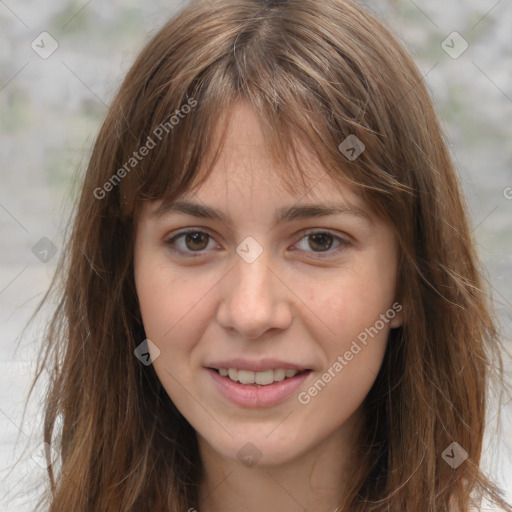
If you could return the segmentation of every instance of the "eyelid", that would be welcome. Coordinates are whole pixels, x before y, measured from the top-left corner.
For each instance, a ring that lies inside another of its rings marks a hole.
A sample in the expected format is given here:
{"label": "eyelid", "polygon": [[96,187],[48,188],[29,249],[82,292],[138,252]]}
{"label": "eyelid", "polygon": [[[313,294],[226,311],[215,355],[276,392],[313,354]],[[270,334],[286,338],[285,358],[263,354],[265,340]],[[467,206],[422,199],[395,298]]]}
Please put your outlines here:
{"label": "eyelid", "polygon": [[340,244],[336,248],[318,252],[312,251],[304,251],[309,257],[314,259],[331,258],[337,256],[344,247],[352,245],[349,239],[350,237],[347,235],[344,237],[337,234],[333,231],[329,229],[315,228],[310,228],[305,231],[301,232],[299,240],[294,244],[294,246],[298,245],[303,239],[309,236],[317,234],[326,234],[333,237],[333,239],[338,240]]}
{"label": "eyelid", "polygon": [[191,228],[186,228],[170,235],[165,238],[165,244],[169,246],[173,252],[174,252],[185,257],[200,257],[205,255],[207,251],[184,251],[173,246],[172,243],[177,239],[186,235],[190,233],[202,233],[207,235],[211,240],[216,240],[207,228]]}
{"label": "eyelid", "polygon": [[[301,251],[313,256],[308,256],[315,259],[332,257],[337,255],[344,247],[352,245],[349,235],[341,236],[329,229],[315,228],[310,228],[299,233],[299,239],[291,246],[294,247],[300,243],[303,239],[316,234],[326,234],[339,241],[339,246],[332,250],[316,252],[314,251]],[[206,234],[210,239],[215,241],[214,237],[207,228],[192,228],[186,228],[170,235],[165,238],[166,245],[169,245],[172,251],[185,257],[200,257],[205,255],[208,251],[204,250],[200,251],[184,251],[172,246],[172,243],[177,239],[190,233],[199,233]],[[292,249],[293,251],[297,251],[299,249]]]}

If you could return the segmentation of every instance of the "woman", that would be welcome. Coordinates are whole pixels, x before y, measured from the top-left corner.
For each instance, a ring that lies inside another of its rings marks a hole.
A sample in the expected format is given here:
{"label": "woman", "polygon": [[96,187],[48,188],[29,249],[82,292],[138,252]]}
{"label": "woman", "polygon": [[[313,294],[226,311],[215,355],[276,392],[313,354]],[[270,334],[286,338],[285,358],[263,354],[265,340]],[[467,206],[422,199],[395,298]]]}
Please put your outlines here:
{"label": "woman", "polygon": [[[53,375],[46,406],[45,441],[60,453],[60,470],[49,467],[51,490],[43,501],[50,511],[214,511],[219,510],[466,511],[479,506],[484,495],[508,511],[512,510],[480,469],[490,364],[500,365],[499,341],[483,286],[460,187],[430,99],[415,64],[381,22],[350,0],[297,1],[220,0],[195,2],[171,19],[141,52],[121,86],[99,134],[85,176],[66,259],[61,268],[63,286],[59,306],[47,333],[40,366],[51,368]],[[51,432],[57,417],[63,422],[59,437]]]}

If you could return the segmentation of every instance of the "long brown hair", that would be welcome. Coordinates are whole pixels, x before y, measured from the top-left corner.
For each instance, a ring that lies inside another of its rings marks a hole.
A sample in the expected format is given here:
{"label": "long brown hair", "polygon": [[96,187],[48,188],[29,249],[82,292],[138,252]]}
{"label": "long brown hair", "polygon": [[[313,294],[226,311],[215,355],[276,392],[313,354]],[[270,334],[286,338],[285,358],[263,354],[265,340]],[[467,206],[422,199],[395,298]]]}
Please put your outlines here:
{"label": "long brown hair", "polygon": [[[459,183],[430,98],[414,62],[382,23],[351,0],[211,0],[193,2],[165,25],[142,50],[119,89],[96,140],[84,180],[69,241],[50,292],[58,294],[58,306],[46,333],[33,386],[45,367],[52,375],[45,404],[44,438],[59,454],[59,460],[48,468],[50,488],[40,502],[51,512],[134,511],[183,512],[196,507],[201,465],[194,431],[167,396],[151,365],[143,365],[133,352],[145,338],[133,277],[134,224],[145,200],[163,199],[166,204],[204,181],[221,146],[212,134],[236,100],[248,101],[260,119],[270,152],[289,170],[289,182],[294,188],[306,172],[297,156],[298,145],[314,153],[330,177],[353,184],[378,214],[392,222],[400,244],[398,295],[404,308],[404,326],[392,331],[380,373],[363,404],[367,420],[359,440],[360,453],[339,511],[465,512],[485,495],[510,512],[499,491],[479,470],[491,373],[502,377],[501,344],[468,225],[468,218]],[[457,469],[447,463],[442,453],[456,441],[469,456]],[[352,161],[338,147],[351,134],[363,143],[366,151]],[[62,427],[54,432],[57,419]]]}

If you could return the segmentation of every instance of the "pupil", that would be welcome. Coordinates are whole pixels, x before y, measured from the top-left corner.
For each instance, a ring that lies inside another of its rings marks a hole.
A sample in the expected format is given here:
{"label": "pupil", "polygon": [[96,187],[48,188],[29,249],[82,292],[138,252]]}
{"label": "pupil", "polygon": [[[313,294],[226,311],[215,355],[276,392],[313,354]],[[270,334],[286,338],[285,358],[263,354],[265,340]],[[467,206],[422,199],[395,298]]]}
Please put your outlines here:
{"label": "pupil", "polygon": [[[332,236],[328,234],[315,234],[309,236],[310,240],[310,246],[316,251],[325,251],[331,248],[332,244]],[[207,246],[207,235],[204,233],[198,233],[186,234],[186,244],[189,249],[199,251],[203,249]],[[197,243],[199,246],[198,248]]]}
{"label": "pupil", "polygon": [[[188,248],[192,250],[200,250],[204,249],[207,245],[207,234],[196,232],[198,233],[186,234],[186,243]],[[194,244],[199,244],[200,247],[194,246]],[[193,244],[189,244],[190,241]]]}
{"label": "pupil", "polygon": [[[314,241],[309,245],[315,250],[324,251],[330,249],[332,245],[332,236],[328,234],[315,234],[310,236],[310,241]],[[315,249],[315,244],[317,246]]]}

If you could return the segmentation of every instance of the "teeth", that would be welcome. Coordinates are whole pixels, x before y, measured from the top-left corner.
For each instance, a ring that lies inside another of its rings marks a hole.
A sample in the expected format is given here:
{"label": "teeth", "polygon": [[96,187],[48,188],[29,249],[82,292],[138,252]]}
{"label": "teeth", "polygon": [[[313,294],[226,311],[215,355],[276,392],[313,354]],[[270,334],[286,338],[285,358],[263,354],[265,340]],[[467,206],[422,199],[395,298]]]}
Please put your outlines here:
{"label": "teeth", "polygon": [[243,384],[252,384],[267,385],[284,380],[284,379],[293,377],[299,373],[299,371],[291,369],[282,369],[282,368],[273,370],[271,369],[264,371],[256,372],[245,370],[241,370],[230,368],[229,369],[221,368],[217,370],[221,376],[229,377],[233,381]]}
{"label": "teeth", "polygon": [[274,370],[274,375],[273,377],[274,381],[281,381],[285,379],[286,375],[286,370],[282,369],[278,369]]}
{"label": "teeth", "polygon": [[[255,382],[255,373],[251,371],[242,370],[238,370],[238,381],[243,384],[251,384]],[[231,377],[231,372],[230,374],[230,379]]]}
{"label": "teeth", "polygon": [[270,384],[275,381],[274,380],[274,371],[272,370],[266,370],[268,371],[259,372],[255,372],[254,374],[254,378],[256,383],[262,385],[266,385]]}

